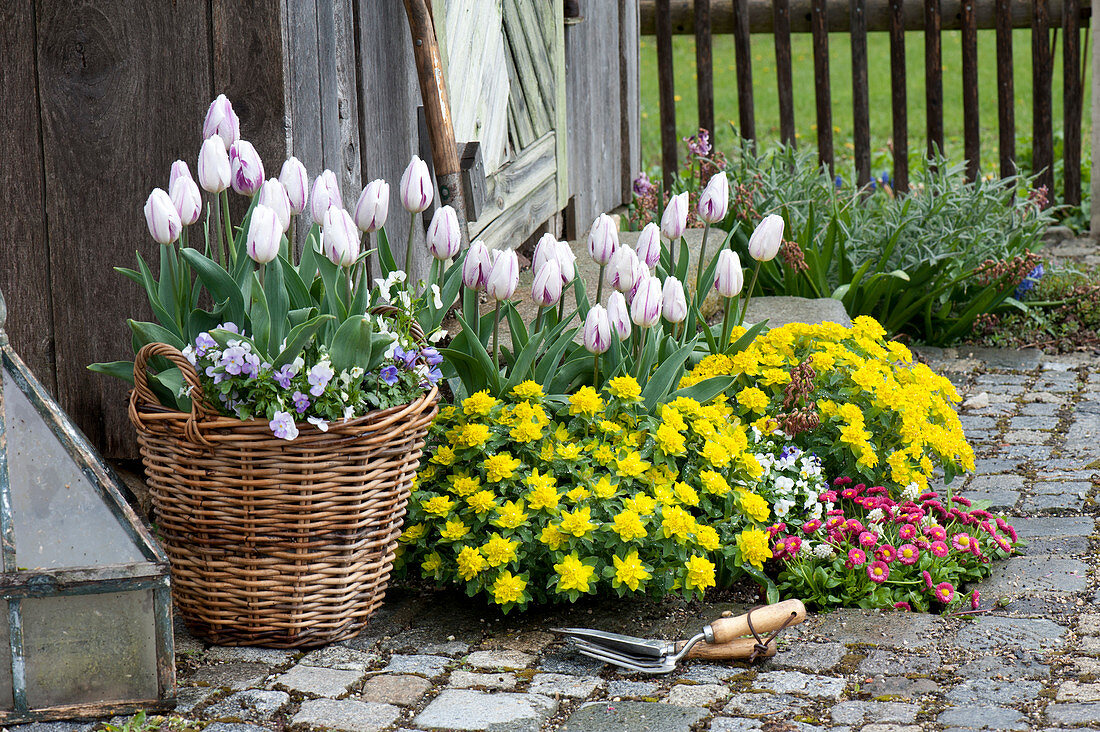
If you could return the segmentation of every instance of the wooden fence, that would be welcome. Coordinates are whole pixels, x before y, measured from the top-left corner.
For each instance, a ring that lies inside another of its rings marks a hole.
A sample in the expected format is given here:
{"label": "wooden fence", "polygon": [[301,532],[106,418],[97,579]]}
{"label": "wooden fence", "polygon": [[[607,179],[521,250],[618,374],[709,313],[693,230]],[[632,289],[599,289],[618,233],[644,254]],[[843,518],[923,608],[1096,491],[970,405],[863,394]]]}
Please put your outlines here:
{"label": "wooden fence", "polygon": [[733,33],[735,46],[740,133],[746,139],[756,139],[749,33],[774,33],[781,140],[795,145],[794,111],[792,93],[791,32],[811,32],[816,100],[817,147],[820,161],[832,169],[834,162],[832,107],[829,70],[829,32],[846,31],[851,37],[854,154],[858,185],[868,184],[871,174],[867,41],[867,31],[889,31],[892,111],[893,177],[895,191],[908,191],[908,142],[905,30],[924,30],[926,143],[929,156],[944,146],[941,32],[958,29],[962,37],[964,148],[969,179],[978,176],[980,141],[976,30],[996,29],[999,170],[1003,177],[1016,173],[1012,28],[1032,28],[1033,132],[1032,170],[1039,172],[1037,183],[1055,194],[1052,110],[1052,29],[1061,28],[1064,89],[1064,190],[1060,199],[1069,204],[1081,203],[1082,27],[1087,27],[1092,8],[1074,0],[783,0],[641,0],[642,32],[657,35],[662,156],[667,185],[677,160],[671,38],[673,33],[695,34],[700,127],[713,131],[714,107],[711,34]]}

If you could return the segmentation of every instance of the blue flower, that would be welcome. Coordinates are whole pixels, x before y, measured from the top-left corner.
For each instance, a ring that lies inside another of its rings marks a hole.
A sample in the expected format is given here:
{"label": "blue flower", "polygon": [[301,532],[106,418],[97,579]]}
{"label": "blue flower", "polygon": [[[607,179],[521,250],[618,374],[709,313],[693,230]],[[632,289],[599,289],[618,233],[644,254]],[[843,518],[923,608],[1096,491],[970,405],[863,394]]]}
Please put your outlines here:
{"label": "blue flower", "polygon": [[1016,300],[1024,300],[1028,295],[1036,286],[1045,273],[1043,265],[1039,264],[1019,283],[1013,295]]}
{"label": "blue flower", "polygon": [[268,424],[275,437],[290,441],[295,439],[299,433],[292,415],[288,412],[275,412],[274,417]]}
{"label": "blue flower", "polygon": [[438,366],[444,359],[437,349],[433,347],[425,347],[421,352],[421,354],[429,366]]}
{"label": "blue flower", "polygon": [[309,397],[296,390],[292,396],[292,401],[296,410],[300,414],[305,412],[310,407],[310,401]]}
{"label": "blue flower", "polygon": [[314,396],[321,396],[324,392],[329,382],[334,375],[334,371],[330,362],[326,361],[322,361],[308,371],[307,379],[311,386],[310,393]]}
{"label": "blue flower", "polygon": [[443,376],[441,371],[438,367],[433,367],[428,372],[426,376],[426,380],[419,385],[423,388],[427,388],[428,386],[436,384]]}
{"label": "blue flower", "polygon": [[284,390],[290,387],[292,378],[296,375],[296,372],[292,365],[285,365],[274,373],[272,377]]}
{"label": "blue flower", "polygon": [[399,378],[399,373],[397,367],[394,365],[389,365],[381,369],[380,376],[385,383],[391,386],[397,382]]}
{"label": "blue flower", "polygon": [[838,189],[842,187],[843,185],[843,180],[841,176],[837,175],[835,179],[835,185]]}

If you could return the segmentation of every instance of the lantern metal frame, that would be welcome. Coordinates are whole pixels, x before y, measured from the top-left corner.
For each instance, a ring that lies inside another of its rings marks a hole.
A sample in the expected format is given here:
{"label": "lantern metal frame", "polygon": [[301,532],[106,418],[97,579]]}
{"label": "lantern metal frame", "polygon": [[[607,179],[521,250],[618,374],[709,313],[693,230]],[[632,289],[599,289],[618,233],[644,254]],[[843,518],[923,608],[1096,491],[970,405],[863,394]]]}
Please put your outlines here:
{"label": "lantern metal frame", "polygon": [[[0,724],[99,717],[141,710],[160,711],[175,707],[175,670],[172,613],[168,559],[146,526],[125,498],[129,490],[52,398],[12,348],[4,329],[6,308],[0,292],[0,546],[4,570],[0,574],[0,600],[8,604],[7,618],[0,617],[0,623],[8,623],[11,662],[12,710],[0,709]],[[32,708],[28,703],[22,602],[28,598],[64,597],[140,591],[152,591],[158,698],[109,700]],[[14,514],[8,459],[4,381],[9,376],[49,427],[53,435],[87,478],[144,558],[139,562],[43,569],[20,569],[16,554],[15,523],[20,518]]]}

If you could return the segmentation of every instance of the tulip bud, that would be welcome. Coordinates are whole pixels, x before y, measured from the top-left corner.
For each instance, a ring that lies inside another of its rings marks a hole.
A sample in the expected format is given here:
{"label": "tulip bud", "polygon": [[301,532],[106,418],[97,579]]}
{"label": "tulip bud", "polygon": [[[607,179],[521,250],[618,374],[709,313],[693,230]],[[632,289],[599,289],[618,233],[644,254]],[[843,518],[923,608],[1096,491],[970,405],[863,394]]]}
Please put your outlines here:
{"label": "tulip bud", "polygon": [[297,158],[292,156],[285,161],[280,172],[279,179],[287,193],[292,214],[301,214],[306,205],[308,188],[308,175],[304,166]]}
{"label": "tulip bud", "polygon": [[150,194],[144,207],[144,211],[149,231],[151,235],[158,243],[166,245],[175,241],[180,235],[182,224],[180,216],[168,194],[162,189],[156,188]]}
{"label": "tulip bud", "polygon": [[576,278],[576,256],[568,243],[563,241],[558,241],[556,248],[556,258],[560,267],[563,285],[570,283]]}
{"label": "tulip bud", "polygon": [[719,255],[714,286],[720,296],[727,297],[738,296],[743,286],[744,274],[737,253],[730,249],[723,249]]}
{"label": "tulip bud", "polygon": [[537,271],[532,287],[532,300],[541,307],[546,307],[556,304],[561,298],[563,286],[560,267],[556,259],[550,258]]}
{"label": "tulip bud", "polygon": [[200,190],[189,173],[175,178],[170,185],[169,195],[183,225],[192,225],[199,219],[202,207]]}
{"label": "tulip bud", "polygon": [[232,167],[232,184],[233,190],[240,194],[251,196],[258,192],[264,181],[264,169],[260,157],[252,144],[244,140],[238,140],[230,146],[229,154]]}
{"label": "tulip bud", "polygon": [[513,294],[518,285],[519,270],[518,259],[514,250],[503,250],[494,259],[486,283],[486,291],[490,298],[498,302],[509,299]]}
{"label": "tulip bud", "polygon": [[364,189],[357,203],[354,214],[354,218],[358,227],[365,232],[370,232],[380,229],[386,222],[388,214],[390,187],[384,180],[376,179],[368,184]]}
{"label": "tulip bud", "polygon": [[640,234],[636,245],[638,258],[643,261],[646,266],[651,269],[655,268],[659,262],[661,251],[660,227],[654,222],[650,222],[643,229]]}
{"label": "tulip bud", "polygon": [[316,178],[310,197],[310,206],[312,221],[317,224],[323,224],[327,211],[332,207],[342,208],[342,198],[338,182],[334,173],[326,169]]}
{"label": "tulip bud", "polygon": [[606,214],[600,214],[593,223],[588,238],[588,250],[591,257],[597,264],[604,266],[609,263],[619,244],[617,228],[613,219]]}
{"label": "tulip bud", "polygon": [[688,203],[688,193],[684,192],[671,198],[663,213],[661,224],[661,230],[665,237],[671,241],[680,238],[683,234],[687,227]]}
{"label": "tulip bud", "polygon": [[291,212],[291,207],[288,194],[281,182],[275,178],[271,178],[264,183],[259,192],[258,203],[274,210],[285,233],[289,227]]}
{"label": "tulip bud", "polygon": [[729,206],[729,185],[726,173],[719,171],[712,176],[699,199],[697,206],[697,212],[700,218],[707,223],[714,224],[723,220],[726,216]]}
{"label": "tulip bud", "polygon": [[556,258],[557,254],[557,240],[551,233],[547,232],[541,236],[534,249],[532,261],[532,270],[538,272],[548,260]]}
{"label": "tulip bud", "polygon": [[178,178],[183,177],[193,180],[187,163],[182,160],[177,160],[172,164],[168,189],[169,193]]}
{"label": "tulip bud", "polygon": [[599,355],[606,352],[610,346],[610,325],[607,311],[601,304],[595,304],[589,310],[585,322],[583,332],[583,344],[588,352]]}
{"label": "tulip bud", "polygon": [[636,264],[638,259],[633,249],[628,246],[620,246],[613,256],[605,273],[606,282],[614,289],[620,292],[628,292],[633,288],[635,281]]}
{"label": "tulip bud", "polygon": [[776,256],[782,243],[785,223],[781,215],[771,214],[764,218],[756,228],[750,238],[748,244],[750,256],[757,261],[769,261]]}
{"label": "tulip bud", "polygon": [[645,280],[638,288],[631,305],[631,317],[634,324],[643,328],[652,327],[660,320],[662,305],[662,288],[661,283],[657,278],[651,277]]}
{"label": "tulip bud", "polygon": [[465,259],[463,263],[462,274],[464,285],[468,288],[479,290],[485,287],[492,264],[492,258],[488,249],[482,241],[474,241],[469,248]]}
{"label": "tulip bud", "polygon": [[346,267],[351,266],[359,256],[359,247],[361,234],[350,214],[342,208],[334,206],[325,211],[322,233],[322,245],[325,256],[336,265]]}
{"label": "tulip bud", "polygon": [[197,166],[197,170],[201,187],[208,192],[215,194],[220,193],[229,187],[232,174],[230,160],[226,148],[221,138],[216,135],[206,139],[202,145]]}
{"label": "tulip bud", "polygon": [[639,286],[646,280],[651,278],[652,274],[646,265],[640,259],[635,261],[635,279],[633,287],[629,291],[625,293],[627,302],[632,304]]}
{"label": "tulip bud", "polygon": [[411,213],[418,213],[426,210],[433,200],[434,192],[430,173],[426,163],[415,154],[402,175],[400,182],[400,191],[402,203],[405,209]]}
{"label": "tulip bud", "polygon": [[208,139],[215,135],[219,136],[226,150],[240,138],[240,122],[229,101],[224,94],[220,94],[210,105],[204,121],[203,130],[203,139]]}
{"label": "tulip bud", "polygon": [[682,283],[676,277],[670,276],[664,282],[662,294],[663,303],[662,312],[664,319],[671,323],[679,323],[687,319],[688,307],[684,290]]}
{"label": "tulip bud", "polygon": [[611,327],[619,340],[624,340],[629,338],[632,330],[629,309],[623,293],[616,291],[611,294],[608,300],[607,311]]}
{"label": "tulip bud", "polygon": [[450,206],[442,206],[436,210],[428,229],[426,237],[429,251],[436,260],[445,261],[456,255],[461,247],[461,235],[459,222],[455,210]]}
{"label": "tulip bud", "polygon": [[263,204],[258,204],[252,211],[246,239],[246,250],[249,257],[259,264],[265,264],[275,259],[279,252],[281,240],[284,230],[277,211]]}

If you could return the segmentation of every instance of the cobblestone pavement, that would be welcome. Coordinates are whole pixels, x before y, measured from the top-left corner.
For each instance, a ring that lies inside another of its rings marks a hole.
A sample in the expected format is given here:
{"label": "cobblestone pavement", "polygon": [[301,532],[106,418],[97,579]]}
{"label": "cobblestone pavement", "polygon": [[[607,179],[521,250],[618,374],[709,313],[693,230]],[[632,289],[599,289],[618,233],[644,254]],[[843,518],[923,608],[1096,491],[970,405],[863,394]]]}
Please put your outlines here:
{"label": "cobblestone pavement", "polygon": [[[177,643],[180,688],[178,714],[207,724],[207,732],[326,729],[366,732],[377,730],[714,730],[861,730],[866,731],[1100,729],[1100,587],[1094,569],[1100,550],[1095,522],[1100,463],[1100,362],[1078,357],[1049,357],[1036,352],[923,349],[932,367],[953,379],[968,400],[962,411],[964,426],[978,452],[977,471],[965,484],[965,495],[987,499],[1010,516],[1029,545],[1023,555],[1000,564],[980,589],[986,606],[999,597],[1006,606],[981,617],[961,617],[845,610],[814,616],[786,637],[776,657],[754,667],[689,662],[665,678],[627,675],[569,652],[547,629],[560,624],[586,625],[668,637],[685,636],[726,609],[742,611],[746,603],[716,602],[705,604],[598,602],[503,616],[479,602],[459,596],[397,590],[361,637],[310,653],[205,646],[179,629]],[[70,731],[74,724],[36,725]]]}

